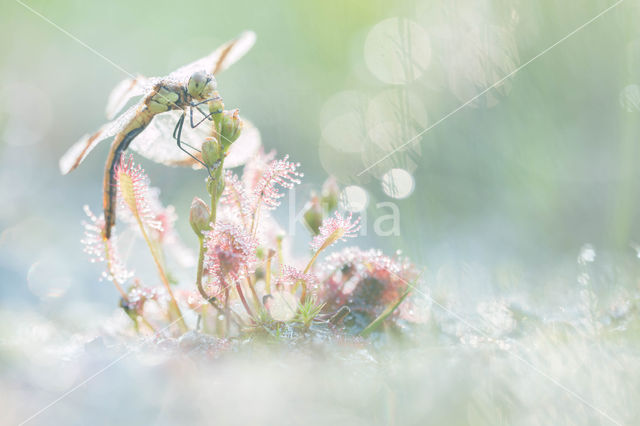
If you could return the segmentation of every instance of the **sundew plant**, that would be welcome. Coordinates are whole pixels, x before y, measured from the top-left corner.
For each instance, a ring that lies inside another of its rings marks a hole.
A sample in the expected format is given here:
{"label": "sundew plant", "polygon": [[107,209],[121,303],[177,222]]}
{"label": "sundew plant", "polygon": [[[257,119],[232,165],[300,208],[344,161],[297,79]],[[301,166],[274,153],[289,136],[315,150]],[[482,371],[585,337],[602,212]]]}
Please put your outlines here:
{"label": "sundew plant", "polygon": [[109,238],[104,237],[105,219],[97,216],[86,206],[84,249],[92,262],[99,262],[104,266],[103,279],[112,282],[120,297],[119,305],[132,321],[131,327],[143,334],[153,334],[157,337],[178,337],[190,331],[227,339],[259,338],[296,339],[319,333],[326,337],[369,335],[385,326],[397,326],[396,322],[420,323],[426,315],[407,298],[419,279],[418,269],[407,259],[399,255],[387,256],[379,250],[339,246],[357,237],[360,228],[359,219],[337,210],[339,189],[333,179],[327,179],[319,194],[312,194],[304,214],[308,230],[312,235],[307,255],[293,255],[289,238],[270,213],[279,207],[287,190],[292,190],[303,178],[300,164],[260,147],[247,158],[240,175],[224,167],[227,154],[241,134],[244,125],[238,110],[226,111],[219,105],[220,112],[213,115],[212,120],[201,124],[211,126],[211,136],[203,143],[200,155],[209,173],[204,183],[210,199],[194,198],[187,218],[195,235],[198,251],[193,283],[171,282],[167,259],[174,245],[183,245],[174,228],[177,217],[174,207],[162,205],[157,189],[150,186],[149,178],[131,154],[122,156],[115,170],[119,216],[122,226],[132,227],[148,248],[147,254],[136,252],[135,256],[146,256],[157,269],[157,282],[143,282],[128,266],[118,249],[118,233],[112,230]]}
{"label": "sundew plant", "polygon": [[538,1],[426,0],[319,2],[291,1],[88,2],[17,0],[0,5],[0,410],[0,425],[272,425],[283,426],[526,425],[640,425],[640,55],[640,3],[630,0]]}

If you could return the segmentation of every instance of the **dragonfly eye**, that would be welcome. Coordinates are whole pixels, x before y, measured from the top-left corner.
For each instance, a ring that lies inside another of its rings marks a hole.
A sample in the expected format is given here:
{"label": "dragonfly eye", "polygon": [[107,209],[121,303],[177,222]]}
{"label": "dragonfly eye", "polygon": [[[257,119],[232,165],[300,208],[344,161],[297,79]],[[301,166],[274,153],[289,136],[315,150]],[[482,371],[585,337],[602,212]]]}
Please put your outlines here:
{"label": "dragonfly eye", "polygon": [[199,97],[202,93],[210,78],[204,71],[200,71],[192,74],[189,79],[187,89],[189,94],[194,97]]}

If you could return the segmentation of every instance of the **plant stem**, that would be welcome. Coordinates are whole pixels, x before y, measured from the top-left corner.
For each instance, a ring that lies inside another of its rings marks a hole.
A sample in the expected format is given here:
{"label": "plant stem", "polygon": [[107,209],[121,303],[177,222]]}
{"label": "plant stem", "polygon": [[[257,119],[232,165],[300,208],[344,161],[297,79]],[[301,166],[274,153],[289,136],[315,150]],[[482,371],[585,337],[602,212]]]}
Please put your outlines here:
{"label": "plant stem", "polygon": [[283,259],[283,254],[282,239],[278,238],[277,241],[277,248],[278,264],[281,269],[282,267],[284,262]]}
{"label": "plant stem", "polygon": [[[306,266],[303,272],[305,274],[307,274],[317,259],[320,253],[338,239],[341,235],[335,232],[328,237],[324,243],[314,254]],[[306,285],[303,281],[303,288],[301,296],[301,303],[304,303],[307,291]]]}
{"label": "plant stem", "polygon": [[305,282],[301,280],[299,282],[302,286],[302,290],[301,294],[300,301],[301,304],[305,303],[306,298],[307,294],[307,286]]}
{"label": "plant stem", "polygon": [[254,299],[256,308],[259,310],[261,306],[259,298],[252,281],[250,276],[249,271],[247,266],[245,266],[245,270],[246,278],[248,285]]}
{"label": "plant stem", "polygon": [[128,297],[127,294],[121,286],[115,277],[113,273],[112,264],[109,247],[110,242],[105,239],[104,242],[105,255],[107,267],[107,269],[112,278],[112,281],[117,290],[121,295],[122,298],[126,301],[128,301]]}
{"label": "plant stem", "polygon": [[[229,300],[230,292],[228,286],[224,286],[225,302],[224,306],[225,316],[225,321],[226,335],[228,335],[230,331],[230,317]],[[224,280],[223,283],[224,284]]]}
{"label": "plant stem", "polygon": [[303,273],[305,274],[308,273],[308,272],[317,259],[321,251],[322,250],[318,250],[313,256],[310,260],[305,268]]}
{"label": "plant stem", "polygon": [[257,230],[257,223],[259,219],[260,209],[262,200],[262,196],[258,199],[256,209],[254,212],[251,225],[251,235],[255,235],[255,233]]}
{"label": "plant stem", "polygon": [[127,295],[123,289],[117,281],[118,280],[113,279],[113,282],[118,291],[121,295],[122,298],[126,301],[128,301],[128,299]]}
{"label": "plant stem", "polygon": [[271,262],[272,256],[268,255],[266,263],[265,280],[265,288],[266,294],[270,294],[271,292]]}
{"label": "plant stem", "polygon": [[201,296],[211,304],[214,308],[218,309],[213,300],[206,292],[202,284],[203,273],[204,265],[204,257],[205,253],[204,244],[204,238],[201,236],[199,236],[199,254],[198,261],[196,282],[196,286]]}
{"label": "plant stem", "polygon": [[236,282],[235,286],[238,294],[245,309],[250,317],[253,317],[253,314],[248,304],[241,288],[240,282]]}
{"label": "plant stem", "polygon": [[408,287],[403,294],[399,297],[397,301],[391,304],[375,319],[364,329],[360,332],[360,336],[365,337],[369,335],[379,327],[398,307],[405,299],[410,293],[410,289]]}
{"label": "plant stem", "polygon": [[153,333],[157,333],[157,330],[141,315],[139,315],[139,317],[142,323],[148,327]]}
{"label": "plant stem", "polygon": [[[205,292],[202,282],[204,271],[204,258],[206,249],[204,243],[204,238],[202,235],[198,235],[199,241],[199,253],[197,269],[196,286],[202,297],[206,300],[218,311],[219,307],[215,305],[213,299]],[[212,191],[210,191],[211,202],[209,222],[214,226],[216,221],[218,200],[221,194],[218,194],[218,188],[216,183],[221,177],[221,172],[223,168],[223,163],[221,163],[214,173],[213,181],[208,183],[211,185]]]}
{"label": "plant stem", "polygon": [[144,239],[149,247],[151,254],[158,270],[159,275],[166,289],[170,299],[169,301],[170,309],[177,317],[177,322],[182,332],[188,331],[188,329],[173,293],[170,287],[170,283],[169,282],[152,243],[140,218],[137,215],[136,218]]}
{"label": "plant stem", "polygon": [[[105,256],[107,265],[107,269],[113,278],[112,281],[117,290],[120,294],[122,299],[125,303],[129,303],[128,294],[124,290],[113,274],[112,263],[110,255],[109,247],[108,246],[109,243],[106,239],[104,243],[105,251]],[[152,331],[157,332],[147,321],[141,313],[140,317],[144,324],[148,326]],[[123,305],[123,309],[126,314],[126,310]],[[134,320],[134,323],[138,324]]]}

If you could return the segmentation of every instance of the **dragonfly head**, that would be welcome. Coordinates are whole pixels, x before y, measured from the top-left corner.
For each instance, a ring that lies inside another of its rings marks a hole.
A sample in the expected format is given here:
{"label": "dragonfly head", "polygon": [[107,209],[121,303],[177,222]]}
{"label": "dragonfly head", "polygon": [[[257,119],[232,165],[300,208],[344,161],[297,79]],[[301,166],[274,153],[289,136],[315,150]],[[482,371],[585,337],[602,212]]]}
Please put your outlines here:
{"label": "dragonfly head", "polygon": [[192,74],[188,80],[187,89],[189,95],[196,99],[206,99],[216,90],[217,84],[214,76],[203,71],[199,71]]}

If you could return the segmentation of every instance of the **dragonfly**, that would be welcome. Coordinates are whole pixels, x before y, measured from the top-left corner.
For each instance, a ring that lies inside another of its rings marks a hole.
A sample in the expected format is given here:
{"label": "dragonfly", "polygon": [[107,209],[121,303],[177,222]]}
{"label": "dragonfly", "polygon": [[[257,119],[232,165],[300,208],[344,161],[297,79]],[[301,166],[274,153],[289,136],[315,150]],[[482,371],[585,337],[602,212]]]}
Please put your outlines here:
{"label": "dragonfly", "polygon": [[[113,120],[101,126],[95,133],[85,135],[67,150],[58,163],[63,176],[76,169],[96,146],[106,140],[113,138],[105,165],[103,181],[103,205],[105,225],[103,232],[105,240],[109,239],[116,220],[116,168],[126,150],[130,148],[152,161],[171,166],[190,166],[194,168],[204,168],[200,150],[202,144],[211,134],[212,126],[199,126],[203,121],[210,120],[215,112],[204,113],[200,106],[219,99],[215,75],[229,67],[247,53],[255,42],[255,33],[248,31],[224,44],[210,54],[178,69],[163,77],[149,78],[142,76],[126,79],[115,86],[108,98],[106,110],[107,118]],[[235,167],[247,160],[260,147],[260,134],[250,122],[245,119],[242,135],[232,144],[225,161],[225,167]],[[141,98],[115,118],[133,98]],[[189,125],[185,126],[187,111],[189,115]],[[194,109],[199,118],[194,123]]]}

